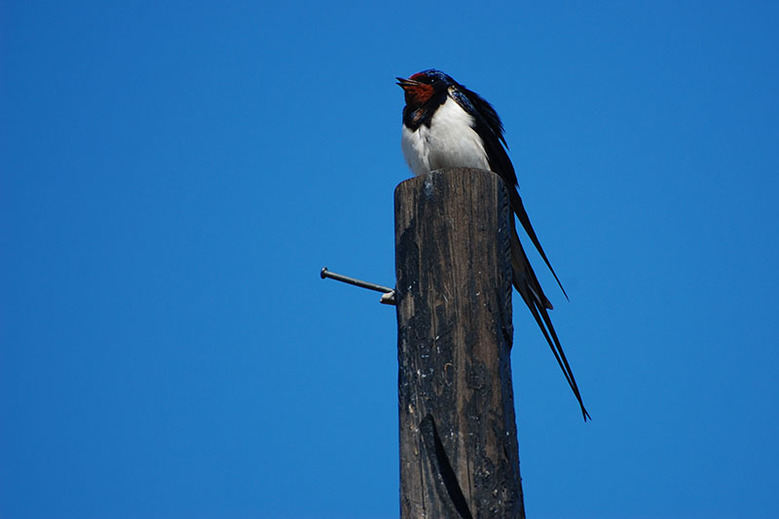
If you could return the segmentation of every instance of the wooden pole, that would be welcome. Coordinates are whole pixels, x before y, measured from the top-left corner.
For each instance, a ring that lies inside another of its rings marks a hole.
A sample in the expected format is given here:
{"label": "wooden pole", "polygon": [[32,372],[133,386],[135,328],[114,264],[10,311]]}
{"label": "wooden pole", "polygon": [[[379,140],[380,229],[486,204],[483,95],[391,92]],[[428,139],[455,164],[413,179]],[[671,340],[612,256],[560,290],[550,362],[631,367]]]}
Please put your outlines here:
{"label": "wooden pole", "polygon": [[401,519],[495,518],[524,518],[510,361],[513,334],[511,296],[512,285],[509,238],[512,227],[508,193],[500,177],[488,171],[457,168],[413,178],[401,183],[395,191],[396,285],[398,329],[401,500]]}

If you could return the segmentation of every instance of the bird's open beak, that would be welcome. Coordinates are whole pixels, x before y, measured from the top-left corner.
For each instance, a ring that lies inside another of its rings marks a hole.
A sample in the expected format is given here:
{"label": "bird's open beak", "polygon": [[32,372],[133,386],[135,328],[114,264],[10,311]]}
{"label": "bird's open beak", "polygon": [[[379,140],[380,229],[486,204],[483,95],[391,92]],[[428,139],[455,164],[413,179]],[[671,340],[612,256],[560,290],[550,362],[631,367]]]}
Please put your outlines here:
{"label": "bird's open beak", "polygon": [[405,90],[410,87],[417,86],[420,84],[419,82],[414,80],[402,78],[400,77],[396,77],[397,81],[396,85],[398,85]]}

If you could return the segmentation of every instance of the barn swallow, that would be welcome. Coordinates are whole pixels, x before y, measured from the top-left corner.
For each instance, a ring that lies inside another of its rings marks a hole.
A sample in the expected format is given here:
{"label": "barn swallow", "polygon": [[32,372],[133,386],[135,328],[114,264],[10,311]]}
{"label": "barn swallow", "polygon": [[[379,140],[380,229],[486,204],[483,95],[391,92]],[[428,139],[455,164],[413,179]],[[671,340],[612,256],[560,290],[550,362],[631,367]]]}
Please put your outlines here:
{"label": "barn swallow", "polygon": [[[499,175],[507,186],[511,208],[567,299],[567,294],[545,253],[532,226],[519,194],[517,177],[508,153],[502,122],[491,104],[441,71],[430,69],[415,74],[407,79],[396,78],[405,95],[402,124],[402,149],[409,167],[415,175],[422,175],[438,169],[467,167],[489,170]],[[585,407],[574,376],[548,313],[553,307],[543,291],[521,243],[512,217],[512,226],[510,242],[514,286],[529,309],[549,345],[579,404],[585,421],[590,417]]]}

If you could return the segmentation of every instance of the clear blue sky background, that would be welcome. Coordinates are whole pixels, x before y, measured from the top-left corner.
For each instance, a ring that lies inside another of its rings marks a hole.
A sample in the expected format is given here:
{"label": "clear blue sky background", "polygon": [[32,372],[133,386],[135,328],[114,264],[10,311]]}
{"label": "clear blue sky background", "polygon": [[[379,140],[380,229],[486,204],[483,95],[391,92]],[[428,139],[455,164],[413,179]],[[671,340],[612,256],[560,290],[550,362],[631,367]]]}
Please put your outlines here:
{"label": "clear blue sky background", "polygon": [[318,278],[322,266],[384,284],[394,284],[393,187],[409,176],[399,148],[401,93],[393,77],[439,67],[489,99],[502,115],[526,206],[572,301],[566,303],[546,273],[541,277],[557,307],[552,314],[594,420],[585,424],[547,346],[516,296],[514,368],[522,472],[528,515],[533,518],[769,518],[779,509],[779,389],[778,354],[779,224],[779,82],[776,2],[565,2],[503,3],[445,2],[8,2],[0,7],[1,90],[0,291],[0,518],[392,518],[398,515],[396,320],[393,308],[377,304],[377,295]]}

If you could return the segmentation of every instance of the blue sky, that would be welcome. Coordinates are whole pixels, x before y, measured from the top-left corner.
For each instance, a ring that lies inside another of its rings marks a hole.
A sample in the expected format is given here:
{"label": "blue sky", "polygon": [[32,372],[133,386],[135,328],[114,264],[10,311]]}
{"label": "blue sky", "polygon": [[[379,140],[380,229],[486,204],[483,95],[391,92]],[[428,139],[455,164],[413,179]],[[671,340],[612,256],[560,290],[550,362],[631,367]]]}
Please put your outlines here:
{"label": "blue sky", "polygon": [[525,505],[532,518],[769,518],[776,514],[779,454],[778,318],[779,140],[778,6],[772,2],[535,3],[412,2],[352,3],[6,2],[0,8],[0,512],[2,518],[392,518],[398,515],[396,314],[373,294],[318,278],[321,266],[384,284],[394,284],[393,187],[409,176],[399,146],[402,93],[393,78],[439,67],[492,102],[502,117],[525,203],[547,252],[571,297],[566,303],[547,273],[541,278],[557,308],[552,313],[593,420],[585,425],[554,358],[516,296],[513,363]]}

